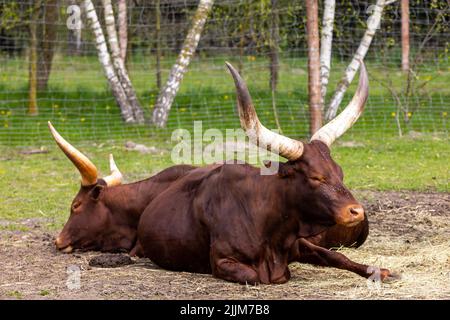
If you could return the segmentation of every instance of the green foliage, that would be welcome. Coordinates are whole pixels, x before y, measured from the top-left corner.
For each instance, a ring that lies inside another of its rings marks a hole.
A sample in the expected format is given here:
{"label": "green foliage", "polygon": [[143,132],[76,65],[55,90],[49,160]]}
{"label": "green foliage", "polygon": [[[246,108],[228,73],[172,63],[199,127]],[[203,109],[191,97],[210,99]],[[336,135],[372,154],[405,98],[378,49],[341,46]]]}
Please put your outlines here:
{"label": "green foliage", "polygon": [[15,1],[9,1],[11,2],[3,3],[1,4],[0,15],[0,28],[5,30],[9,30],[15,27],[20,23],[21,23],[21,11],[17,2]]}
{"label": "green foliage", "polygon": [[[238,47],[241,35],[245,37],[245,46],[247,54],[256,54],[266,52],[270,34],[270,0],[262,1],[227,1],[216,3],[210,21],[207,25],[203,43],[203,49],[207,50],[208,41],[212,41],[217,45]],[[366,28],[366,22],[370,14],[369,7],[376,1],[365,1],[343,0],[336,2],[336,14],[334,28],[333,52],[342,56],[353,55]],[[410,1],[411,33],[411,44],[418,44],[427,33],[431,25],[444,9],[442,20],[434,34],[432,44],[434,48],[440,48],[435,52],[427,52],[430,56],[439,53],[446,46],[449,29],[449,24],[445,22],[450,18],[450,12],[447,1],[430,0]],[[303,1],[293,1],[279,0],[279,5],[281,50],[296,55],[305,53],[306,33],[305,27],[306,21],[306,14]],[[400,0],[385,7],[384,13],[380,29],[373,41],[372,47],[380,48],[377,53],[370,50],[369,55],[392,56],[392,50],[396,50],[400,42]],[[319,16],[322,16],[323,6],[319,5]],[[218,39],[224,39],[221,44]]]}
{"label": "green foliage", "polygon": [[[216,53],[209,48],[237,48],[243,37],[246,54],[266,53],[270,38],[270,20],[271,0],[252,0],[250,1],[216,1],[199,45],[199,51],[210,54]],[[365,29],[368,16],[367,8],[375,1],[340,0],[336,2],[336,18],[333,47],[334,52],[340,55],[352,55]],[[447,1],[433,0],[410,0],[410,7],[412,44],[419,43],[441,11],[445,11],[432,42],[433,48],[441,48],[435,53],[427,53],[437,55],[447,45],[448,39],[450,12]],[[190,23],[190,19],[195,11],[197,3],[193,1],[165,2],[161,3],[161,47],[165,49],[165,54],[177,53],[183,40],[181,35],[185,34]],[[306,34],[305,29],[305,9],[303,0],[278,0],[280,23],[281,50],[295,55],[305,53]],[[129,6],[130,25],[129,30],[130,48],[137,54],[145,54],[148,49],[154,49],[155,11],[154,2],[138,2],[137,5]],[[33,1],[21,0],[8,1],[2,0],[0,4],[0,33],[6,32],[7,36],[14,39],[25,39],[27,31],[22,28],[30,22]],[[390,55],[390,50],[395,48],[400,40],[400,0],[386,6],[380,31],[375,38],[372,46],[381,48],[377,54]],[[67,39],[67,27],[58,20],[55,24],[60,34],[61,39]],[[60,16],[64,22],[67,17],[65,3],[60,3]],[[91,33],[83,33],[83,41],[93,40]],[[65,50],[66,43],[60,41],[58,44],[61,50]],[[319,6],[321,16],[323,8],[322,2]],[[98,12],[102,5],[96,3]],[[103,15],[99,14],[101,21]]]}

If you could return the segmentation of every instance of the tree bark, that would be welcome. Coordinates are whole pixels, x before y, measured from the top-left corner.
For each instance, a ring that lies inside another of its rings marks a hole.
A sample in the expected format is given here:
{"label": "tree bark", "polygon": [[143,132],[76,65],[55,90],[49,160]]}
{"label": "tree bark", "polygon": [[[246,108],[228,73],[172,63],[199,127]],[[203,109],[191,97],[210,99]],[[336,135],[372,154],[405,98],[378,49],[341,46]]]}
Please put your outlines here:
{"label": "tree bark", "polygon": [[36,27],[37,22],[33,21],[30,24],[30,32],[29,55],[29,98],[28,115],[38,115],[37,96],[37,29],[37,25]]}
{"label": "tree bark", "polygon": [[196,49],[205,23],[213,4],[214,0],[200,0],[197,10],[193,18],[192,25],[188,33],[176,62],[172,68],[167,82],[161,91],[157,99],[153,112],[153,123],[159,127],[164,127],[167,121],[170,109],[172,104],[191,59]]}
{"label": "tree bark", "polygon": [[160,31],[161,25],[161,17],[160,4],[160,0],[156,0],[155,3],[155,10],[156,26],[155,30],[156,52],[156,83],[158,90],[161,90],[162,83],[161,76],[161,35]]}
{"label": "tree bark", "polygon": [[322,30],[320,46],[320,64],[321,82],[322,108],[325,102],[325,98],[329,81],[331,66],[332,41],[333,39],[333,29],[335,13],[335,0],[324,0],[324,10],[322,24]]}
{"label": "tree bark", "polygon": [[114,14],[111,2],[111,0],[102,0],[104,8],[104,14],[109,46],[111,53],[113,64],[120,83],[127,97],[133,113],[135,121],[139,123],[144,123],[144,116],[143,111],[140,105],[135,91],[130,80],[125,66],[124,61],[121,57],[121,49],[119,46],[116,29]]}
{"label": "tree bark", "polygon": [[136,123],[131,105],[130,107],[127,97],[122,87],[116,74],[107,48],[106,41],[93,4],[91,0],[84,0],[86,11],[86,15],[96,40],[96,44],[99,60],[104,70],[106,77],[116,101],[120,108],[122,119],[127,123]]}
{"label": "tree bark", "polygon": [[275,122],[278,130],[281,134],[281,126],[279,120],[278,112],[275,99],[279,76],[279,14],[277,4],[278,6],[278,0],[271,0],[271,10],[270,43],[270,83],[272,103],[272,107],[274,114]]}
{"label": "tree bark", "polygon": [[307,28],[308,61],[308,88],[309,100],[310,122],[310,134],[313,135],[322,125],[322,105],[320,75],[320,52],[319,33],[318,10],[318,0],[306,0]]}
{"label": "tree bark", "polygon": [[277,88],[278,81],[279,67],[279,15],[277,6],[278,2],[277,0],[271,0],[271,17],[270,40],[270,86],[272,91],[275,92]]}
{"label": "tree bark", "polygon": [[40,1],[36,1],[33,6],[31,16],[31,20],[29,23],[30,40],[29,45],[29,95],[28,114],[33,116],[38,115],[37,94],[37,60],[38,62],[37,51],[38,40],[37,37],[37,27],[40,9],[41,3]]}
{"label": "tree bark", "polygon": [[38,59],[39,63],[37,66],[37,90],[46,90],[51,70],[55,44],[56,40],[57,30],[58,8],[58,0],[46,0],[44,3],[44,22],[41,28],[42,32],[41,39],[39,46]]}
{"label": "tree bark", "polygon": [[239,57],[238,64],[238,71],[241,76],[243,75],[243,70],[244,68],[243,63],[245,50],[245,32],[246,28],[245,26],[248,22],[248,15],[249,13],[245,2],[240,2],[236,10],[238,10],[238,16],[239,14],[242,18],[239,24],[239,36],[238,53]]}
{"label": "tree bark", "polygon": [[120,56],[121,58],[124,62],[125,63],[127,55],[127,46],[128,38],[127,25],[128,27],[127,18],[127,5],[126,0],[118,0],[118,30],[119,36],[120,52]]}
{"label": "tree bark", "polygon": [[409,60],[410,50],[409,27],[409,0],[401,0],[401,32],[402,54],[402,70],[408,73],[409,69]]}
{"label": "tree bark", "polygon": [[239,56],[238,67],[238,71],[240,75],[243,75],[243,63],[244,55],[245,39],[245,35],[242,24],[241,23],[240,29],[239,48]]}
{"label": "tree bark", "polygon": [[329,121],[335,117],[339,106],[342,101],[344,94],[351,83],[360,65],[360,63],[364,58],[369,48],[376,31],[379,27],[383,10],[385,6],[385,0],[377,0],[376,4],[374,7],[372,14],[367,21],[367,28],[358,48],[351,62],[347,68],[343,77],[339,83],[337,88],[332,98],[325,116],[326,120]]}

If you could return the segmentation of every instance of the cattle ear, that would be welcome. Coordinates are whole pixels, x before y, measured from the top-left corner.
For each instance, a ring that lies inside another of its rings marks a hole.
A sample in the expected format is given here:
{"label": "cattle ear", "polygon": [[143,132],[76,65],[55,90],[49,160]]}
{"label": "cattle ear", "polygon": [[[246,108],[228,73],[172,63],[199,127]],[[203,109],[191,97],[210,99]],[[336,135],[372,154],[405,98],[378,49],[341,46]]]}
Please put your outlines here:
{"label": "cattle ear", "polygon": [[294,175],[295,171],[294,167],[289,163],[280,163],[279,165],[278,176],[284,178],[284,177],[288,177]]}
{"label": "cattle ear", "polygon": [[90,192],[90,198],[93,200],[97,201],[100,197],[100,196],[103,191],[105,187],[102,185],[98,184],[94,186],[94,187]]}

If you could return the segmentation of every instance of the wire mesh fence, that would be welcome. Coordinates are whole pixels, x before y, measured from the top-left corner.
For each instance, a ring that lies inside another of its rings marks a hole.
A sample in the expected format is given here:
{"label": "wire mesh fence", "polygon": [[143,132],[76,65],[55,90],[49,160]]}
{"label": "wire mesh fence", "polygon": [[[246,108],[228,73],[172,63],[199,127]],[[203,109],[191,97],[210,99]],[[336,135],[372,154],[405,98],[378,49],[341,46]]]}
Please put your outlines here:
{"label": "wire mesh fence", "polygon": [[[58,130],[73,141],[90,141],[167,138],[175,128],[191,128],[194,121],[203,121],[203,128],[239,128],[235,102],[234,85],[223,62],[229,61],[239,68],[251,91],[261,121],[269,128],[277,128],[277,120],[284,135],[305,139],[308,135],[308,83],[304,1],[252,1],[224,0],[215,2],[200,39],[198,47],[170,111],[166,128],[157,128],[150,122],[152,109],[158,95],[158,72],[164,84],[184,41],[198,3],[192,0],[127,1],[127,19],[128,39],[126,67],[145,114],[146,123],[137,125],[124,124],[98,58],[95,39],[86,19],[82,1],[1,1],[0,6],[0,144],[13,145],[46,144],[51,140],[46,123],[50,119]],[[404,135],[411,131],[438,134],[448,138],[448,114],[450,110],[450,71],[448,55],[450,27],[448,21],[450,16],[448,1],[410,1],[410,72],[401,71],[401,21],[399,0],[386,6],[381,25],[375,36],[365,60],[370,78],[370,96],[363,115],[347,136],[352,139]],[[330,98],[360,42],[374,1],[345,0],[337,3],[330,80],[326,101]],[[270,61],[273,12],[277,15],[279,67],[278,85],[272,94],[270,84]],[[37,56],[38,84],[35,115],[30,115],[30,72],[33,47]],[[71,29],[68,24],[73,16],[73,6],[79,6],[82,29]],[[38,85],[45,73],[48,52],[52,55],[48,83]],[[102,1],[93,1],[101,25],[105,26]],[[347,93],[341,107],[345,106],[353,94],[356,84],[355,80]],[[116,1],[112,1],[116,13]]]}

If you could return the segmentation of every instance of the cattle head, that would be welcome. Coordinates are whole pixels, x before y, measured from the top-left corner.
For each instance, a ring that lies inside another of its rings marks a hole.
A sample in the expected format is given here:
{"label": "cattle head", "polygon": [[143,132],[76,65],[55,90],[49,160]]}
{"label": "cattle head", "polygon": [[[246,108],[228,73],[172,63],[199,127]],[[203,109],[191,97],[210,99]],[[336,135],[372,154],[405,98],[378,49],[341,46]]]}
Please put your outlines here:
{"label": "cattle head", "polygon": [[247,86],[237,71],[228,63],[226,63],[234,79],[237,93],[237,98],[241,125],[252,143],[278,154],[289,161],[279,164],[278,179],[285,179],[287,183],[295,189],[295,199],[287,198],[286,201],[293,201],[290,207],[298,205],[303,221],[309,221],[323,225],[330,225],[337,224],[351,227],[363,221],[365,216],[363,207],[354,198],[343,182],[343,173],[341,168],[331,157],[329,148],[333,142],[355,123],[362,112],[368,96],[368,79],[365,67],[362,62],[358,88],[355,95],[347,107],[336,117],[316,132],[307,144],[303,142],[289,138],[269,130],[260,123],[251,99]]}
{"label": "cattle head", "polygon": [[[111,154],[110,157],[110,164],[111,174],[99,180],[97,169],[93,163],[83,154],[66,141],[55,129],[49,121],[48,123],[49,128],[57,144],[65,154],[72,162],[81,174],[81,186],[79,191],[72,202],[70,214],[69,218],[55,242],[57,248],[62,251],[68,253],[76,249],[107,249],[108,244],[106,242],[114,241],[114,236],[111,235],[111,212],[104,200],[105,189],[114,186],[121,184],[122,176],[115,163]],[[113,247],[118,244],[112,244]]]}

